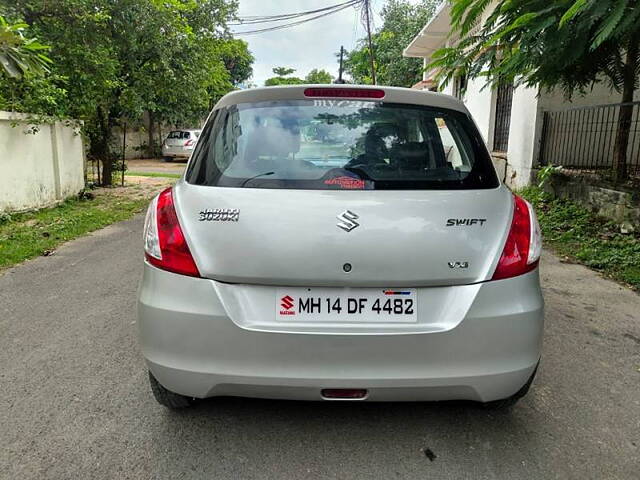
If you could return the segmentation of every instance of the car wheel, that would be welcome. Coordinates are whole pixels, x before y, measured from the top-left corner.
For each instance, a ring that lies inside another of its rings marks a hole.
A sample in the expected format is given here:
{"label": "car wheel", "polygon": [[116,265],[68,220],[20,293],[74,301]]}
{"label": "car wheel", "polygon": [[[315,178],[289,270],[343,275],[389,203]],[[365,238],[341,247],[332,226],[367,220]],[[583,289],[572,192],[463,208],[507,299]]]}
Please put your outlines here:
{"label": "car wheel", "polygon": [[194,398],[181,395],[168,390],[159,383],[149,370],[149,379],[152,392],[158,403],[170,409],[180,409],[188,407],[194,404],[195,400]]}
{"label": "car wheel", "polygon": [[164,156],[163,159],[164,162],[171,162],[173,161],[173,157],[168,156]]}
{"label": "car wheel", "polygon": [[481,404],[484,409],[493,410],[501,410],[510,408],[514,405],[523,397],[528,393],[537,371],[538,365],[536,365],[535,369],[525,384],[513,395],[507,398],[483,403]]}

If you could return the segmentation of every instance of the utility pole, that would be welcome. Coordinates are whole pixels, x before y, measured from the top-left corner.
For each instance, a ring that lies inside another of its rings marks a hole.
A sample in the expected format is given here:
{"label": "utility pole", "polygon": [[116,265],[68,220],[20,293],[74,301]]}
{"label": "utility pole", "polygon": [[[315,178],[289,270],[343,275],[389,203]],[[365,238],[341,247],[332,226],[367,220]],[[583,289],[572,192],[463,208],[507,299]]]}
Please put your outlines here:
{"label": "utility pole", "polygon": [[339,72],[338,79],[334,82],[337,84],[344,84],[345,82],[342,77],[343,73],[343,59],[344,49],[342,45],[340,49],[339,66]]}
{"label": "utility pole", "polygon": [[368,43],[370,56],[372,81],[373,85],[376,85],[375,59],[371,35],[370,18],[370,0],[364,0],[364,10],[366,27],[368,39]]}

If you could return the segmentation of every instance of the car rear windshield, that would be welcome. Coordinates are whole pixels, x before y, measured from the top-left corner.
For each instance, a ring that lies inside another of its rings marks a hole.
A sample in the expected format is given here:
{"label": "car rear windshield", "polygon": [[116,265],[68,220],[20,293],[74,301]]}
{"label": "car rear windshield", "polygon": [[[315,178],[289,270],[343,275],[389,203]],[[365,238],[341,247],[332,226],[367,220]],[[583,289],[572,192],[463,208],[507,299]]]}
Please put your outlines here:
{"label": "car rear windshield", "polygon": [[474,125],[465,114],[452,110],[369,101],[333,100],[309,100],[247,103],[230,106],[214,111],[204,128],[187,171],[186,180],[191,184],[226,187],[297,189],[331,189],[354,190],[373,189],[473,189],[498,187],[498,181],[490,159]]}
{"label": "car rear windshield", "polygon": [[186,131],[171,131],[167,138],[170,139],[189,139],[190,137],[190,133]]}

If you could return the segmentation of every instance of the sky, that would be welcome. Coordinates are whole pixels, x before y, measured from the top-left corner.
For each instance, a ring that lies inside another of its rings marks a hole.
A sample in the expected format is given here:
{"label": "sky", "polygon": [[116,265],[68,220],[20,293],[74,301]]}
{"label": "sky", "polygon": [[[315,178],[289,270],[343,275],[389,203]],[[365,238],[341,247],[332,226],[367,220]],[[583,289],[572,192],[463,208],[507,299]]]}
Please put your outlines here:
{"label": "sky", "polygon": [[[282,66],[296,69],[294,75],[303,78],[314,68],[327,70],[336,78],[338,73],[338,63],[335,55],[342,45],[348,50],[352,49],[359,38],[364,36],[365,31],[360,19],[359,12],[352,8],[348,8],[332,15],[287,29],[244,36],[235,35],[249,42],[249,47],[255,58],[252,82],[261,87],[266,79],[273,76],[272,68]],[[343,0],[239,0],[239,16],[254,15],[270,15],[312,10],[340,3]],[[372,8],[375,12],[374,25],[380,25],[381,21],[378,14],[385,0],[372,0]],[[270,26],[271,24],[253,25],[233,27],[234,32]]]}

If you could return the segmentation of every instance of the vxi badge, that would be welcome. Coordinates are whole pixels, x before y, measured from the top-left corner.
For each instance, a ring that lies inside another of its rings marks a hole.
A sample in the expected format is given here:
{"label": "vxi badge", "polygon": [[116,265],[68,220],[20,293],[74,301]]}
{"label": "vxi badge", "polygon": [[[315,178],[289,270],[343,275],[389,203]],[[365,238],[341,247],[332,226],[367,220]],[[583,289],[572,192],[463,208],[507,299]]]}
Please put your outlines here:
{"label": "vxi badge", "polygon": [[457,219],[451,218],[446,220],[446,227],[457,226],[468,226],[477,225],[482,226],[486,222],[486,218],[463,218]]}
{"label": "vxi badge", "polygon": [[448,262],[448,264],[449,268],[453,269],[455,268],[466,269],[470,266],[468,261],[450,261],[452,262]]}

